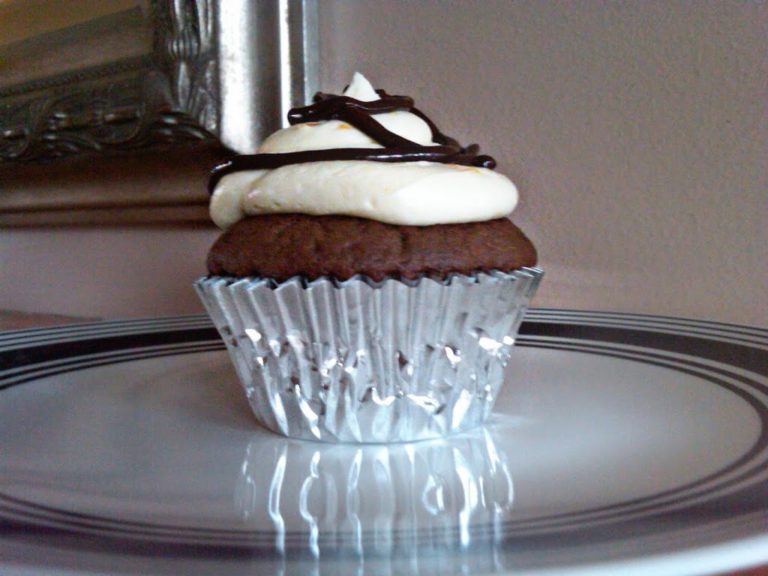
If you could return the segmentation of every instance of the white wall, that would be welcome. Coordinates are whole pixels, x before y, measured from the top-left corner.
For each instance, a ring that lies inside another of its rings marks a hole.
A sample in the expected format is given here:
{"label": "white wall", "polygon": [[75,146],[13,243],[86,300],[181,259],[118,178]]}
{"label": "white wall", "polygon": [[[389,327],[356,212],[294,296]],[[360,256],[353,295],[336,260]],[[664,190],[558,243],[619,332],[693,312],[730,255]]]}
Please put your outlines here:
{"label": "white wall", "polygon": [[[518,184],[523,198],[514,219],[535,241],[547,274],[536,305],[623,310],[768,325],[768,118],[765,105],[768,94],[768,4],[764,2],[550,2],[321,0],[321,81],[324,91],[338,91],[357,68],[390,92],[411,94],[445,131],[463,142],[477,141]],[[204,253],[215,234],[213,230],[111,229],[0,230],[0,308],[112,317],[199,311],[188,282],[203,270]]]}

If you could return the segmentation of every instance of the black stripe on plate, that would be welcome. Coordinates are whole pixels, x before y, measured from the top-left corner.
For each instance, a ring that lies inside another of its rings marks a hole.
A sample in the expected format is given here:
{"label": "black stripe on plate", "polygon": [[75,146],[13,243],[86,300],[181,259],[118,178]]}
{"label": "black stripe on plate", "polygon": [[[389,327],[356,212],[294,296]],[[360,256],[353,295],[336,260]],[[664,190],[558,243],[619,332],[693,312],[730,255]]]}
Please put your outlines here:
{"label": "black stripe on plate", "polygon": [[0,353],[0,371],[47,362],[64,358],[69,358],[97,353],[144,348],[161,345],[218,340],[219,336],[215,328],[213,326],[206,328],[187,329],[157,332],[139,333],[98,338],[93,339],[46,343],[40,346],[10,350]]}
{"label": "black stripe on plate", "polygon": [[524,322],[518,335],[557,338],[565,338],[606,342],[661,350],[692,355],[722,363],[731,365],[763,375],[768,375],[768,355],[766,351],[739,344],[710,340],[703,336],[684,334],[659,333],[629,328],[571,324],[559,324],[532,322]]}
{"label": "black stripe on plate", "polygon": [[618,319],[630,324],[634,322],[646,324],[651,323],[658,323],[663,325],[676,324],[682,327],[689,327],[727,331],[743,332],[748,331],[755,335],[768,337],[768,328],[755,325],[744,325],[683,317],[624,312],[596,311],[569,309],[545,308],[529,308],[529,315],[532,320],[543,319],[547,317],[567,317],[569,321],[589,320],[598,321],[605,319]]}

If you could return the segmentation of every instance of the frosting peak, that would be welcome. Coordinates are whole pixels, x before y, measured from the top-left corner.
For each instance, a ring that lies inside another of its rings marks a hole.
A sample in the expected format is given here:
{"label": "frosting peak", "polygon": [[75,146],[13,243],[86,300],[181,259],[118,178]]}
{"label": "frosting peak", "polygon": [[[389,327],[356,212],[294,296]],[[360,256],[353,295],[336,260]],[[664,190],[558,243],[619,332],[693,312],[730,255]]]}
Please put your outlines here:
{"label": "frosting peak", "polygon": [[380,97],[367,79],[360,72],[354,72],[352,80],[343,93],[343,95],[364,102],[380,100]]}
{"label": "frosting peak", "polygon": [[214,169],[211,180],[212,190],[211,215],[217,225],[225,229],[247,215],[295,212],[316,215],[339,214],[363,217],[393,224],[420,225],[479,221],[502,217],[514,210],[517,200],[517,189],[505,176],[492,172],[496,162],[488,156],[478,155],[478,145],[463,147],[455,140],[443,134],[428,117],[414,107],[411,97],[390,95],[382,90],[375,90],[364,76],[356,72],[342,96],[317,93],[312,105],[291,110],[288,115],[290,126],[267,137],[255,155],[235,157]]}
{"label": "frosting peak", "polygon": [[[288,153],[300,151],[351,148],[383,148],[384,146],[371,136],[361,131],[346,121],[338,119],[331,119],[323,121],[301,121],[303,112],[313,107],[292,110],[288,115],[298,122],[271,135],[263,142],[257,151],[258,154]],[[411,144],[423,146],[432,146],[438,144],[433,139],[433,132],[429,123],[414,113],[404,110],[394,110],[375,114],[374,120],[386,130],[406,140]],[[360,72],[355,72],[352,81],[344,91],[343,96],[361,103],[382,101],[382,97],[376,92],[368,80]]]}

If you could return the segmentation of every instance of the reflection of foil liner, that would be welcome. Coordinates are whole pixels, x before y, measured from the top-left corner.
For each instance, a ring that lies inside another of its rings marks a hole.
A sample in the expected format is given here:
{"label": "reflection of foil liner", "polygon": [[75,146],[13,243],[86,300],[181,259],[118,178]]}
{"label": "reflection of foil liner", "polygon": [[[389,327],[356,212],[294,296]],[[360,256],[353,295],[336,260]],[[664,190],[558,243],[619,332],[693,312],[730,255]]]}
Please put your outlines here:
{"label": "reflection of foil liner", "polygon": [[211,277],[198,280],[194,285],[228,348],[255,415],[267,428],[287,436],[329,441],[356,442],[389,442],[434,438],[480,425],[490,413],[503,380],[503,370],[527,305],[543,273],[539,268],[522,268],[511,273],[490,272],[470,276],[454,275],[439,281],[426,277],[411,283],[390,278],[378,283],[360,276],[341,282],[323,278],[309,282],[296,277],[280,284],[268,279]]}
{"label": "reflection of foil liner", "polygon": [[[414,444],[348,446],[278,440],[266,443],[262,436],[249,443],[235,493],[235,504],[245,525],[261,534],[274,533],[274,550],[280,556],[294,560],[319,560],[338,558],[376,568],[373,573],[403,573],[403,565],[419,567],[406,573],[434,573],[426,568],[446,557],[445,552],[450,551],[451,562],[469,562],[474,574],[482,567],[484,572],[497,568],[493,552],[503,532],[502,524],[511,514],[514,498],[513,480],[508,468],[505,454],[497,449],[490,433],[482,430],[448,439]],[[394,557],[399,564],[390,571],[378,564],[391,562]]]}

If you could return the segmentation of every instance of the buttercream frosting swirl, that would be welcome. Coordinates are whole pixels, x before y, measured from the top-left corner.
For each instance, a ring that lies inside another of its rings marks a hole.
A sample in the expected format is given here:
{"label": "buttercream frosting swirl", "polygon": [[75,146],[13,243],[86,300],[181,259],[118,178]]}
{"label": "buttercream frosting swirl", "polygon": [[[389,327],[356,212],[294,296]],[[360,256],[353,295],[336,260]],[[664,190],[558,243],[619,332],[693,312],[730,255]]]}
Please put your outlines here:
{"label": "buttercream frosting swirl", "polygon": [[264,141],[255,155],[237,156],[214,169],[211,180],[211,217],[218,226],[225,229],[248,215],[292,212],[314,215],[339,214],[368,218],[391,224],[425,225],[480,221],[504,216],[512,212],[517,202],[517,189],[506,177],[493,171],[495,160],[479,154],[477,144],[465,147],[441,133],[427,117],[413,106],[412,99],[375,90],[362,75],[357,74],[342,96],[318,94],[313,105],[291,110],[289,116],[290,126],[273,134]]}

